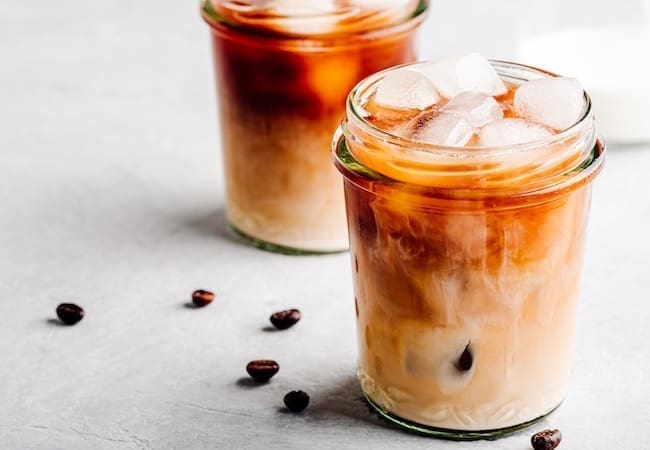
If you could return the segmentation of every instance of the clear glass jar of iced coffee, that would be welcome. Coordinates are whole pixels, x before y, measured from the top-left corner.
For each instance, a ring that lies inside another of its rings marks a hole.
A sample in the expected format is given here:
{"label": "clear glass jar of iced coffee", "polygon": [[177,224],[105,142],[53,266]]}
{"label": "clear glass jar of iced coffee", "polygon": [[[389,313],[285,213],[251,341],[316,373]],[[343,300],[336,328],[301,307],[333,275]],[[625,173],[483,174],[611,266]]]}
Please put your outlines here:
{"label": "clear glass jar of iced coffee", "polygon": [[415,60],[414,39],[427,7],[427,0],[304,0],[270,0],[252,1],[203,0],[201,7],[203,17],[211,27],[220,112],[222,146],[226,187],[226,209],[228,220],[233,229],[259,247],[287,253],[313,253],[342,251],[348,248],[341,177],[331,165],[329,150],[331,135],[345,114],[345,98],[352,87],[362,78],[387,67]]}
{"label": "clear glass jar of iced coffee", "polygon": [[332,149],[335,165],[344,176],[359,344],[359,381],[368,400],[384,417],[406,428],[439,437],[462,439],[496,437],[524,427],[553,411],[564,399],[568,379],[592,181],[602,168],[605,147],[597,138],[589,97],[576,80],[559,77],[539,69],[503,62],[490,62],[476,54],[392,69],[373,75],[357,85],[348,98],[347,117],[336,134]]}

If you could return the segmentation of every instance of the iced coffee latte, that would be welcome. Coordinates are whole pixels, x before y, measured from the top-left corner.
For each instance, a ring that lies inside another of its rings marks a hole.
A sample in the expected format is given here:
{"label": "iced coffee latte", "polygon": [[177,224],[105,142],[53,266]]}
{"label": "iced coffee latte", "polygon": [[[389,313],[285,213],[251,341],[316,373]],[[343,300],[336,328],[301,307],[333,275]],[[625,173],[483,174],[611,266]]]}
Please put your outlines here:
{"label": "iced coffee latte", "polygon": [[375,408],[393,422],[424,433],[458,439],[493,437],[525,426],[554,410],[565,396],[570,367],[577,301],[592,180],[601,169],[605,149],[596,138],[590,100],[578,81],[520,65],[486,60],[482,55],[472,54],[396,68],[374,75],[361,82],[350,94],[346,119],[335,138],[333,154],[337,168],[344,176],[360,354],[359,379],[364,393]]}
{"label": "iced coffee latte", "polygon": [[332,133],[343,118],[347,93],[360,79],[386,67],[414,61],[414,32],[424,16],[427,0],[335,0],[272,0],[252,1],[202,0],[202,15],[211,28],[220,111],[222,145],[226,186],[226,209],[229,222],[234,229],[260,247],[289,253],[342,251],[348,248],[341,177],[331,164],[329,148]]}

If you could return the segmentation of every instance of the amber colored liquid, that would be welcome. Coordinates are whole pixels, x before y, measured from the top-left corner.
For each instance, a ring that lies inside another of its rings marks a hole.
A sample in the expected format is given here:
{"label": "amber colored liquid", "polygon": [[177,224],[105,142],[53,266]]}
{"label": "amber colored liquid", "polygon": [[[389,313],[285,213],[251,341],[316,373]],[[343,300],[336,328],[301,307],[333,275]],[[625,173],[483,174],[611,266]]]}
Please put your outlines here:
{"label": "amber colored liquid", "polygon": [[319,42],[318,47],[309,47],[308,43],[285,42],[267,36],[238,33],[232,30],[214,28],[212,38],[220,104],[221,127],[227,198],[227,212],[229,220],[236,228],[253,237],[277,245],[309,251],[336,251],[346,249],[348,244],[341,178],[331,163],[329,148],[332,134],[344,115],[346,96],[358,80],[381,69],[415,60],[413,29],[371,38],[341,37]]}

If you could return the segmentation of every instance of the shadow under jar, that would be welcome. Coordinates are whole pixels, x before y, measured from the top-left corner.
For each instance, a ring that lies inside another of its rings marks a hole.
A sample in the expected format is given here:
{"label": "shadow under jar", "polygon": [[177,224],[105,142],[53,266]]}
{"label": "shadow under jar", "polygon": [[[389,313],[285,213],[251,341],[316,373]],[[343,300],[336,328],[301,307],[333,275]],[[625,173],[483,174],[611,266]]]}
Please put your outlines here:
{"label": "shadow under jar", "polygon": [[300,2],[285,0],[251,1],[204,0],[201,5],[202,15],[211,28],[220,112],[222,145],[226,186],[226,211],[231,228],[260,248],[286,253],[321,253],[345,251],[348,245],[341,177],[332,166],[329,154],[331,135],[345,114],[345,99],[351,88],[361,79],[384,68],[415,60],[415,32],[427,8],[427,0],[344,1]]}
{"label": "shadow under jar", "polygon": [[[362,81],[349,95],[347,118],[336,133],[332,148],[335,165],[344,176],[359,342],[359,381],[369,402],[384,417],[406,429],[438,437],[461,440],[494,438],[525,427],[554,410],[564,399],[570,369],[573,337],[592,180],[601,171],[605,148],[596,135],[589,97],[584,93],[584,107],[580,120],[568,129],[530,144],[496,147],[440,147],[399,138],[372,124],[363,105],[389,70]],[[510,63],[491,62],[497,73],[511,88],[529,79],[554,76],[547,72]]]}

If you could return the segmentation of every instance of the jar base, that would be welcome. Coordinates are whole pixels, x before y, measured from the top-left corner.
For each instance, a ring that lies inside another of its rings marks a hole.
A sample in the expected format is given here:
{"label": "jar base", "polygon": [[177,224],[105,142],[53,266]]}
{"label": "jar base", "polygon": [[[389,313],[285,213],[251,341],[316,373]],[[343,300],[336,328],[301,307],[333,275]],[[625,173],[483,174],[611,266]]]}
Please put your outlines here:
{"label": "jar base", "polygon": [[301,256],[312,255],[321,255],[343,253],[348,251],[348,248],[328,250],[314,250],[295,248],[269,242],[254,237],[242,231],[230,222],[227,223],[231,231],[238,237],[244,240],[249,244],[257,248],[267,251],[280,254]]}
{"label": "jar base", "polygon": [[538,417],[523,423],[508,427],[486,430],[462,430],[439,428],[421,424],[404,419],[389,412],[377,404],[364,393],[365,399],[376,413],[385,420],[409,432],[429,437],[440,439],[458,441],[491,440],[495,440],[527,428],[543,419],[555,411],[561,404],[561,402],[550,411]]}

